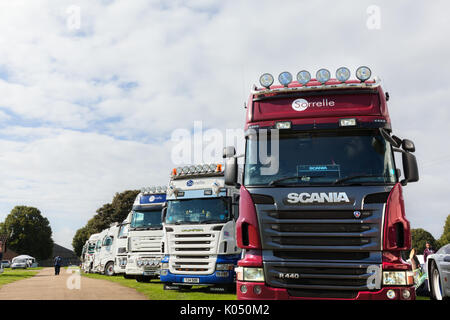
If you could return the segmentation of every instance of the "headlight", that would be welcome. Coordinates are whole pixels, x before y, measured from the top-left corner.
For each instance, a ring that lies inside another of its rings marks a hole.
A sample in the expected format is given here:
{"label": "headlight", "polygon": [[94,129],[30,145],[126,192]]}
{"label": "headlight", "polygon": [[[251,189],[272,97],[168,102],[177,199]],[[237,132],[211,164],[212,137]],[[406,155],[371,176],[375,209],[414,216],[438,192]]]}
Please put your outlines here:
{"label": "headlight", "polygon": [[280,83],[281,84],[285,87],[286,87],[291,83],[293,78],[292,79],[292,74],[286,71],[279,74],[278,79]]}
{"label": "headlight", "polygon": [[232,264],[217,264],[216,266],[216,270],[219,271],[225,271],[232,270],[234,269],[234,265]]}
{"label": "headlight", "polygon": [[308,83],[311,79],[311,75],[308,71],[304,70],[303,70],[297,73],[297,81],[302,84],[304,85]]}
{"label": "headlight", "polygon": [[369,79],[371,75],[371,71],[368,67],[364,66],[360,66],[356,71],[356,76],[359,80],[363,82]]}
{"label": "headlight", "polygon": [[407,285],[407,281],[406,272],[404,271],[383,271],[383,285]]}
{"label": "headlight", "polygon": [[169,263],[162,263],[161,266],[162,269],[168,269],[169,267]]}
{"label": "headlight", "polygon": [[268,73],[266,73],[262,75],[259,80],[260,83],[263,87],[270,88],[274,81],[274,79],[272,75]]}
{"label": "headlight", "polygon": [[331,75],[329,71],[330,70],[325,69],[321,69],[317,71],[316,76],[316,80],[323,84],[324,84],[330,79]]}
{"label": "headlight", "polygon": [[264,273],[263,268],[248,268],[244,267],[243,270],[243,281],[247,281],[264,282]]}
{"label": "headlight", "polygon": [[348,68],[344,67],[341,67],[337,69],[336,73],[336,77],[340,82],[344,82],[348,80],[350,77],[350,70]]}

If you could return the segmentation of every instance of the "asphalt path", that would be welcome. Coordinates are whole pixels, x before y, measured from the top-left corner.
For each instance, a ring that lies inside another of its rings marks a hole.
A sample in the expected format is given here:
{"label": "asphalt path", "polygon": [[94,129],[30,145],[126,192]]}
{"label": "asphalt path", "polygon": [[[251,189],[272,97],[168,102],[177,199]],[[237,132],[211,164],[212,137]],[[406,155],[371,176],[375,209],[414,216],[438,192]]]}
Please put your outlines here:
{"label": "asphalt path", "polygon": [[43,268],[39,273],[32,277],[7,284],[0,288],[0,300],[147,300],[145,296],[135,290],[107,280],[93,279],[81,276],[77,270],[61,268],[60,274],[55,276],[53,268]]}

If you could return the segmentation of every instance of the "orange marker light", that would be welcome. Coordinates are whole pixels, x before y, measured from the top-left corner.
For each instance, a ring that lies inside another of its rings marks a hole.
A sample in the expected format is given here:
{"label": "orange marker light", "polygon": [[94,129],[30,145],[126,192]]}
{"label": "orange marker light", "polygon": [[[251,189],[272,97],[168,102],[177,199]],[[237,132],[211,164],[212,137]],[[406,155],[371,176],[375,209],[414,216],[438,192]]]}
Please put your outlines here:
{"label": "orange marker light", "polygon": [[172,171],[172,176],[176,176],[177,175],[177,171],[176,168],[173,168]]}

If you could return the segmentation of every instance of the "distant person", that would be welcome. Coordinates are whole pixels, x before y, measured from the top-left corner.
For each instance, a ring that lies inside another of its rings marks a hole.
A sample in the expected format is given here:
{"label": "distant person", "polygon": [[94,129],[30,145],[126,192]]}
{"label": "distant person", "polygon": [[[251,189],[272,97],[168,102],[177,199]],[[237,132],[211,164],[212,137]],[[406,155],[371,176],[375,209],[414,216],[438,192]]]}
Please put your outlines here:
{"label": "distant person", "polygon": [[56,256],[54,259],[54,265],[55,271],[55,275],[59,275],[62,262],[62,258],[60,256]]}
{"label": "distant person", "polygon": [[427,256],[435,253],[435,252],[432,248],[430,243],[427,241],[426,243],[426,247],[423,254],[424,258],[424,259],[425,264],[427,260]]}

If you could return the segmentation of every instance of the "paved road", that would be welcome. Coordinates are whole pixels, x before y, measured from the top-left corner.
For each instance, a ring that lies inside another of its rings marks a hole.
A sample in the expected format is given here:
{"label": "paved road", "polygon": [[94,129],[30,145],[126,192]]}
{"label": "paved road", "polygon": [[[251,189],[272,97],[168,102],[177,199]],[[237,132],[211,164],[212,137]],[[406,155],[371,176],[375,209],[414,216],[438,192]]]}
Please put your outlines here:
{"label": "paved road", "polygon": [[7,284],[0,288],[0,300],[147,300],[145,296],[131,288],[125,287],[111,281],[95,279],[79,276],[75,273],[69,273],[69,270],[62,268],[59,276],[55,276],[53,268],[43,268],[38,274],[33,277]]}

